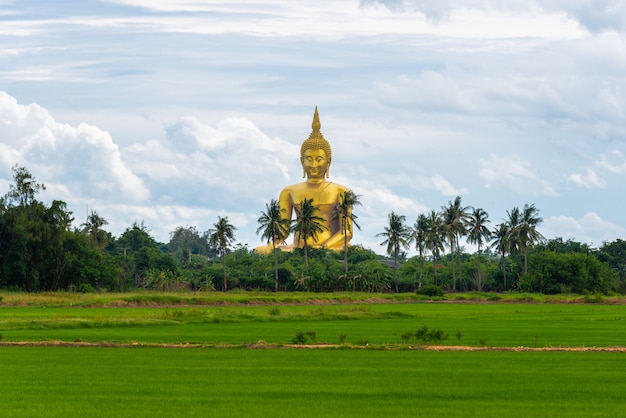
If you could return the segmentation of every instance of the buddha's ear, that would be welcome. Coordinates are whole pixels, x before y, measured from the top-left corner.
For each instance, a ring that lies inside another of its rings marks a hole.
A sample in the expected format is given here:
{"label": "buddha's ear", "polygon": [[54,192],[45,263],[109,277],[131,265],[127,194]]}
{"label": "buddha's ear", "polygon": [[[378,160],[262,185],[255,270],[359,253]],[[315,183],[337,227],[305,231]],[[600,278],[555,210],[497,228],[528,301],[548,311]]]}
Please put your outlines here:
{"label": "buddha's ear", "polygon": [[326,178],[329,178],[329,172],[331,164],[331,160],[332,161],[329,157],[328,164],[326,171]]}
{"label": "buddha's ear", "polygon": [[303,174],[302,178],[305,178],[306,176],[306,171],[304,167],[304,159],[302,156],[300,159],[303,170]]}

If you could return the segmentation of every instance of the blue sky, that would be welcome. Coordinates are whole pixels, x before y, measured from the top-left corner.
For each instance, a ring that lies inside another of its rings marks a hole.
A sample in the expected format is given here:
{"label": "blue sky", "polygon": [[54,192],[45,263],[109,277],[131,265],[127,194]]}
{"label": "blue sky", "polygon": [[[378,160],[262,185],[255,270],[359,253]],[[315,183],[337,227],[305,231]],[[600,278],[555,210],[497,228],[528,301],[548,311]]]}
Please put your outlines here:
{"label": "blue sky", "polygon": [[419,213],[439,209],[460,194],[464,205],[484,208],[495,227],[513,207],[535,204],[544,220],[539,229],[548,238],[561,237],[599,246],[604,240],[626,239],[626,219],[623,208],[626,185],[626,8],[621,1],[524,1],[244,1],[240,2],[144,0],[79,1],[0,1],[0,194],[7,193],[14,164],[26,166],[47,189],[40,198],[66,200],[79,226],[92,208],[109,221],[108,229],[117,236],[135,221],[144,223],[157,239],[166,243],[176,226],[195,226],[203,232],[225,214],[238,229],[238,242],[254,247],[262,243],[255,233],[261,209],[285,186],[302,180],[297,153],[301,142],[309,136],[314,108],[318,105],[323,133],[333,148],[331,179],[360,193],[364,205],[356,210],[362,228],[352,241],[381,252],[379,234],[392,210],[405,215],[411,225]]}

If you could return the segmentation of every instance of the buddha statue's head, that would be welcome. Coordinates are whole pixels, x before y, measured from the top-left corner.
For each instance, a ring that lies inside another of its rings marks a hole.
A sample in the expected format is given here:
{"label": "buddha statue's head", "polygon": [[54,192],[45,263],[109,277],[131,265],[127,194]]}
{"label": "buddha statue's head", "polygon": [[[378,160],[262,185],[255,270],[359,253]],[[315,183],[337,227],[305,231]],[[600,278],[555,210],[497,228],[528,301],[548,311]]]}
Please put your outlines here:
{"label": "buddha statue's head", "polygon": [[332,151],[329,142],[323,136],[320,130],[321,126],[317,108],[316,106],[312,124],[312,131],[309,137],[302,144],[300,153],[301,155],[301,162],[303,169],[303,178],[305,175],[310,179],[322,179],[329,176],[329,169],[332,157]]}

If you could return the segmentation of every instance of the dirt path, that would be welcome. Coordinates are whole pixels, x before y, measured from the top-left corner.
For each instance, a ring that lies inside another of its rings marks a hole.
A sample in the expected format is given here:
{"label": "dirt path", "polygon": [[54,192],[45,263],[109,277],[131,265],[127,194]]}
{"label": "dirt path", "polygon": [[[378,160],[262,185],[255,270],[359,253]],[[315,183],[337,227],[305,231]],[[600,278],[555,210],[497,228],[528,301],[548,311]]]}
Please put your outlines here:
{"label": "dirt path", "polygon": [[342,345],[332,344],[274,344],[262,342],[242,345],[224,344],[182,344],[160,343],[137,343],[83,342],[50,341],[0,341],[0,346],[37,347],[64,347],[107,348],[211,348],[219,349],[230,348],[265,349],[367,349],[433,351],[489,351],[512,352],[626,352],[626,347],[621,346],[599,347],[484,347],[452,345],[424,345],[420,346],[402,345],[367,346],[346,344]]}

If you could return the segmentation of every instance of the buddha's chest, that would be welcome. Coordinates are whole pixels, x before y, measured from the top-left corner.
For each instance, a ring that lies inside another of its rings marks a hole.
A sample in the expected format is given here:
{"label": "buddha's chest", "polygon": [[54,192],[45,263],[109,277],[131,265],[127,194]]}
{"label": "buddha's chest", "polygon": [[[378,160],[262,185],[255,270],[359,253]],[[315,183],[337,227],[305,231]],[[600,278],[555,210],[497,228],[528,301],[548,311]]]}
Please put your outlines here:
{"label": "buddha's chest", "polygon": [[294,191],[291,196],[293,204],[296,205],[306,198],[307,199],[312,199],[315,206],[324,205],[336,205],[338,200],[338,196],[335,190],[333,194],[333,188],[317,189],[309,188],[311,189],[306,189]]}

